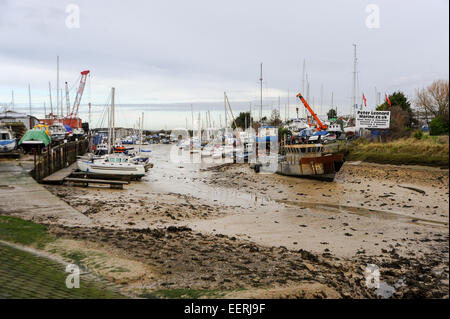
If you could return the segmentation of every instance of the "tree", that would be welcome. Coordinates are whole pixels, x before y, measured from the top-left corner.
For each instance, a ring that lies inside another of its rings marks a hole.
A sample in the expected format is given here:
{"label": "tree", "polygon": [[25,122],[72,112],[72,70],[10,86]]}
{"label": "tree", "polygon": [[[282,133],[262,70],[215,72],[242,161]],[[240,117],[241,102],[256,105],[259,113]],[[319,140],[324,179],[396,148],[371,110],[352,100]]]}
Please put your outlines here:
{"label": "tree", "polygon": [[[250,124],[253,120],[250,115],[250,112],[240,112],[238,117],[235,119],[236,123],[237,126],[243,129],[251,127],[250,126]],[[232,128],[235,129],[235,124],[233,121],[232,126]]]}
{"label": "tree", "polygon": [[281,142],[286,134],[286,140],[289,141],[291,139],[292,133],[287,127],[279,127],[278,130],[278,138]]}
{"label": "tree", "polygon": [[449,126],[448,119],[447,117],[447,122],[442,116],[438,116],[433,119],[430,123],[429,128],[430,126],[430,135],[438,135],[449,134]]}
{"label": "tree", "polygon": [[328,119],[336,118],[337,117],[337,113],[335,109],[333,109],[333,108],[329,110],[327,114]]}
{"label": "tree", "polygon": [[412,126],[415,122],[413,111],[411,107],[411,104],[405,94],[399,91],[395,92],[388,97],[391,103],[390,107],[387,101],[377,107],[376,110],[381,111],[391,111],[391,129],[393,129],[392,120],[395,116],[396,120],[393,122],[397,124],[402,126],[394,129],[405,129]]}
{"label": "tree", "polygon": [[449,122],[449,80],[435,80],[432,84],[425,88],[421,89],[416,92],[415,104],[418,110],[424,112],[425,114],[429,114],[433,117],[440,117],[442,121],[445,121],[448,128]]}
{"label": "tree", "polygon": [[277,109],[273,109],[275,110],[272,110],[271,117],[269,122],[271,126],[279,126],[282,122],[282,121],[280,117],[279,111]]}

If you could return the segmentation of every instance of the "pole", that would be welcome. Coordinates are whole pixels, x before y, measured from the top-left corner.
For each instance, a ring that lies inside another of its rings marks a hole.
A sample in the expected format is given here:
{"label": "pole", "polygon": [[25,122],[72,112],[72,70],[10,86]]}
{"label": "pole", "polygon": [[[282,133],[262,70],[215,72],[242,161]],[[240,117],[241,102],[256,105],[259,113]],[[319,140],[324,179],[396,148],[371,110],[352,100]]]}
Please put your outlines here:
{"label": "pole", "polygon": [[290,115],[290,93],[288,88],[288,97],[287,95],[288,104],[287,119],[289,119]]}
{"label": "pole", "polygon": [[263,63],[261,61],[260,68],[260,80],[259,78],[260,84],[260,123],[262,120],[262,95],[263,87],[262,89],[263,77],[262,71],[263,67]]}
{"label": "pole", "polygon": [[356,116],[356,98],[357,100],[356,93],[356,88],[357,64],[357,60],[356,51],[357,45],[355,44],[353,44],[354,48],[354,62],[353,81],[353,95],[352,106],[355,118]]}
{"label": "pole", "polygon": [[226,96],[226,92],[224,92],[224,113],[225,123],[224,127],[226,130],[227,124],[227,111],[226,98],[227,100]]}
{"label": "pole", "polygon": [[51,88],[51,83],[49,80],[49,95],[50,103],[51,113],[53,116],[53,109],[52,100],[52,96],[51,91],[52,93]]}
{"label": "pole", "polygon": [[[59,106],[59,91],[60,93],[59,88],[59,56],[57,56],[57,89],[56,87],[57,95],[57,99],[56,97],[57,104],[56,109],[57,107],[57,113],[61,112],[60,111]],[[62,116],[62,111],[60,115]]]}
{"label": "pole", "polygon": [[30,84],[28,84],[29,101],[29,107],[30,123],[31,121],[32,106],[31,104],[31,93]]}
{"label": "pole", "polygon": [[115,104],[114,106],[115,98],[115,89],[113,86],[112,90],[111,107],[112,107],[111,112],[112,130],[112,142],[114,148],[115,142]]}
{"label": "pole", "polygon": [[303,66],[302,79],[302,95],[305,91],[305,73],[306,63],[304,58],[303,62]]}
{"label": "pole", "polygon": [[68,84],[69,83],[65,82],[66,98],[67,115],[69,115],[70,111],[70,100],[69,95]]}

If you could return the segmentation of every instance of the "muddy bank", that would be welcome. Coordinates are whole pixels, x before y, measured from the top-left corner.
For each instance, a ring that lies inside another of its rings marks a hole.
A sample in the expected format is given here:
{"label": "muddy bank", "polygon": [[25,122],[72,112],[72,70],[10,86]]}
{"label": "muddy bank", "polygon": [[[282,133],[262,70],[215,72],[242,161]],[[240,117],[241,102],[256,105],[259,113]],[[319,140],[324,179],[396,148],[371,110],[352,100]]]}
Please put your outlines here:
{"label": "muddy bank", "polygon": [[[139,286],[150,290],[179,288],[232,290],[229,296],[255,296],[318,297],[323,293],[329,297],[373,298],[377,296],[375,290],[367,289],[362,280],[366,264],[375,264],[380,270],[383,284],[377,294],[386,297],[448,297],[448,217],[448,171],[426,167],[400,166],[359,163],[346,163],[333,183],[269,174],[255,174],[246,164],[224,165],[217,167],[171,163],[167,154],[170,146],[155,145],[153,151],[155,166],[141,183],[131,183],[124,191],[99,188],[83,188],[49,185],[47,189],[83,214],[92,222],[93,228],[61,228],[56,233],[60,236],[99,243],[118,249],[129,258],[157,268],[159,275]],[[313,257],[313,263],[298,251]],[[174,231],[185,226],[193,230]],[[266,288],[272,292],[264,294]],[[244,288],[245,292],[235,291]]]}
{"label": "muddy bank", "polygon": [[230,297],[258,294],[263,288],[268,296],[271,292],[284,291],[286,297],[303,297],[307,295],[317,298],[370,298],[381,297],[381,292],[366,287],[364,271],[367,263],[374,263],[382,266],[383,285],[396,287],[392,297],[409,297],[440,298],[448,296],[448,274],[440,268],[433,269],[442,262],[432,255],[428,256],[424,259],[413,258],[405,259],[397,255],[394,248],[389,253],[389,257],[368,257],[362,253],[358,259],[348,260],[327,254],[317,255],[301,249],[294,251],[281,247],[264,247],[251,242],[221,235],[207,235],[195,232],[185,227],[172,227],[152,229],[140,229],[114,230],[101,227],[90,228],[57,226],[52,224],[49,229],[51,234],[60,238],[67,238],[94,242],[102,245],[105,249],[109,247],[127,258],[147,264],[155,272],[153,277],[133,288],[153,290],[158,289],[217,289],[223,291],[245,290],[241,293],[237,292],[231,293]]}

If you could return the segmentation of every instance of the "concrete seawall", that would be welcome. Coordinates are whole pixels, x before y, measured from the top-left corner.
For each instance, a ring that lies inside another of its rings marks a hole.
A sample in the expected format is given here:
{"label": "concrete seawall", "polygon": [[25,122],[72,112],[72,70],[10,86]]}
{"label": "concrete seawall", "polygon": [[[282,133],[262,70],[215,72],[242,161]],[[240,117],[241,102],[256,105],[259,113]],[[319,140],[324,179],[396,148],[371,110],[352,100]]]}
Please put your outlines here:
{"label": "concrete seawall", "polygon": [[33,165],[24,161],[12,160],[0,161],[0,215],[6,215],[19,217],[28,220],[45,223],[58,223],[64,225],[82,225],[86,226],[91,224],[91,220],[49,192],[32,178],[29,173],[31,168],[26,168]]}

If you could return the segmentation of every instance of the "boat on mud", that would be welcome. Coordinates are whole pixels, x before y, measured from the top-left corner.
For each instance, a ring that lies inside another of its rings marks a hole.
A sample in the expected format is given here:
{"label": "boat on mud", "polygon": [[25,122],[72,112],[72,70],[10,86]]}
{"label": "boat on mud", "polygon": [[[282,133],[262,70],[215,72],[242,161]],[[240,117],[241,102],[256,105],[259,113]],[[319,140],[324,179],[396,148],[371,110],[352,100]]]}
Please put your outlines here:
{"label": "boat on mud", "polygon": [[324,148],[323,144],[295,144],[282,146],[282,154],[285,154],[279,159],[277,173],[282,175],[311,178],[333,181],[336,173],[340,170],[344,162],[344,155],[336,153],[334,154],[324,152]]}
{"label": "boat on mud", "polygon": [[102,157],[98,158],[93,157],[89,159],[83,158],[78,159],[77,162],[78,167],[81,172],[102,175],[113,175],[128,176],[132,178],[139,179],[145,175],[146,171],[145,165],[138,163],[134,162],[132,158],[127,156],[113,154],[109,154]]}

